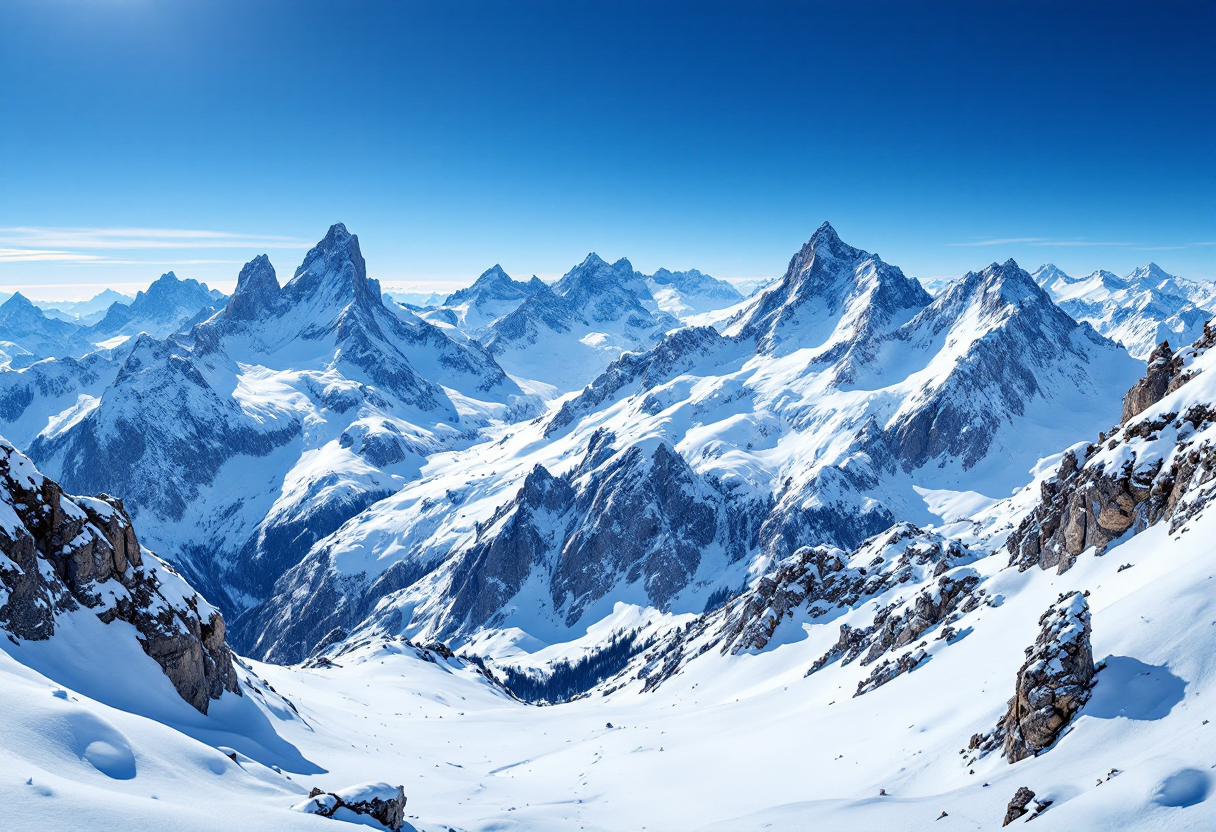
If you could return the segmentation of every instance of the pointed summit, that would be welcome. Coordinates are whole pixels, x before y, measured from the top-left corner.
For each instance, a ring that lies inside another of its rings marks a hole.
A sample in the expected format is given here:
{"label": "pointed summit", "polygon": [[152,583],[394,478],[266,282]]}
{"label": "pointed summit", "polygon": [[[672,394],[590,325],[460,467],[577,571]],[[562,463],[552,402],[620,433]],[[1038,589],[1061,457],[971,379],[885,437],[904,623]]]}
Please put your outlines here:
{"label": "pointed summit", "polygon": [[28,299],[18,290],[2,304],[0,304],[0,309],[9,314],[20,311],[25,311],[29,309],[38,310],[29,299]]}
{"label": "pointed summit", "polygon": [[306,297],[311,297],[320,291],[344,297],[350,292],[359,301],[379,303],[381,295],[378,283],[367,278],[365,261],[361,253],[357,236],[350,233],[343,223],[334,223],[320,242],[310,250],[290,282],[283,288],[283,294],[290,302],[295,303]]}
{"label": "pointed summit", "polygon": [[267,256],[263,253],[247,263],[239,274],[236,288],[225,309],[225,317],[234,320],[253,320],[261,318],[273,308],[279,297],[280,289],[274,269]]}
{"label": "pointed summit", "polygon": [[[841,240],[830,223],[824,222],[792,258],[783,278],[732,319],[725,331],[728,335],[742,339],[755,338],[759,352],[817,346],[870,336],[898,317],[924,308],[932,300],[919,282],[906,277],[898,268],[883,262],[878,256],[848,245]],[[860,323],[865,332],[860,334],[849,329],[851,323],[838,332],[836,327],[846,319]]]}

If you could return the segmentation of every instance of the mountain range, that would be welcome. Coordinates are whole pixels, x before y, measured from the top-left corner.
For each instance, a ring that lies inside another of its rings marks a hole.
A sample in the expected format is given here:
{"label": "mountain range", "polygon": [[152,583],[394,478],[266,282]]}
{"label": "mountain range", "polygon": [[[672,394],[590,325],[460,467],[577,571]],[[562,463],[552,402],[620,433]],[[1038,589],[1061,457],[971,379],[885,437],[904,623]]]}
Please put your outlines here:
{"label": "mountain range", "polygon": [[823,224],[792,257],[783,276],[749,298],[696,270],[647,274],[592,254],[554,283],[514,280],[497,265],[435,306],[407,307],[385,296],[346,226],[335,223],[285,282],[263,254],[243,266],[230,298],[169,274],[89,327],[48,317],[18,294],[0,306],[0,339],[13,346],[0,383],[0,682],[0,787],[18,829],[71,813],[80,824],[215,828],[200,799],[257,828],[314,828],[342,820],[388,829],[976,829],[1035,820],[1040,829],[1209,829],[1216,782],[1206,693],[1216,673],[1208,503],[1216,486],[1216,331],[1206,323],[1207,289],[1149,265],[1124,278],[991,262],[928,294],[922,283]]}

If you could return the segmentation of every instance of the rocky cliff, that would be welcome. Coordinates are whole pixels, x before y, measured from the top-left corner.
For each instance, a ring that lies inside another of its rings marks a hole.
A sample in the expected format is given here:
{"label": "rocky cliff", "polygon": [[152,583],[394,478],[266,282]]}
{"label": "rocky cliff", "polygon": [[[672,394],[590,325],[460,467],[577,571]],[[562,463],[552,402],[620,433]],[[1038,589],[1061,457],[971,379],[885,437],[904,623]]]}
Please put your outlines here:
{"label": "rocky cliff", "polygon": [[[227,691],[240,695],[231,652],[225,642],[225,625],[221,614],[200,597],[164,562],[142,550],[122,501],[104,494],[96,498],[67,496],[55,482],[39,474],[32,462],[5,440],[0,440],[0,595],[0,625],[13,639],[42,640],[53,638],[60,615],[87,607],[106,623],[122,621],[134,626],[143,650],[160,665],[182,698],[205,715],[210,702]],[[115,628],[115,639],[125,634]]]}

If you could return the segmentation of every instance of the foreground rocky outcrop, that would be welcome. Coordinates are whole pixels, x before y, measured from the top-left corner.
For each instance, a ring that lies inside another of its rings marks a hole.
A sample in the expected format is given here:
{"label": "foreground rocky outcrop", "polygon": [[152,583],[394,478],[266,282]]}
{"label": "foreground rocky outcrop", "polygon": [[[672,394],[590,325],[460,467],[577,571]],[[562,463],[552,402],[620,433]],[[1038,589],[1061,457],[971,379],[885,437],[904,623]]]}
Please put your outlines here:
{"label": "foreground rocky outcrop", "polygon": [[293,807],[295,811],[366,825],[369,818],[382,826],[395,832],[403,827],[406,799],[402,785],[394,787],[386,783],[365,783],[334,792],[325,792],[318,788],[312,789],[307,800]]}
{"label": "foreground rocky outcrop", "polygon": [[53,637],[60,616],[85,607],[106,623],[121,620],[135,627],[143,650],[160,665],[182,698],[205,715],[210,701],[228,691],[241,695],[221,614],[195,593],[168,565],[142,550],[122,501],[104,494],[97,498],[67,496],[58,484],[40,474],[30,460],[0,438],[0,616],[0,627],[14,639],[43,640]]}
{"label": "foreground rocky outcrop", "polygon": [[[1216,342],[1216,331],[1208,326],[1203,337],[1190,347],[1173,354],[1164,342],[1152,355],[1145,377],[1130,389],[1124,400],[1124,422],[1093,444],[1066,452],[1055,477],[1042,482],[1040,502],[1007,540],[1010,562],[1023,572],[1033,566],[1065,572],[1082,552],[1092,548],[1099,555],[1114,541],[1129,531],[1139,532],[1166,519],[1172,532],[1206,505],[1216,481],[1216,454],[1207,432],[1216,421],[1216,398],[1202,391],[1183,398],[1176,411],[1153,407],[1192,381],[1199,372],[1194,366]],[[1140,419],[1152,407],[1154,415]]]}
{"label": "foreground rocky outcrop", "polygon": [[1034,645],[1026,649],[1027,659],[1018,672],[1015,695],[997,733],[1003,736],[1003,752],[1010,764],[1037,754],[1053,745],[1066,727],[1089,698],[1096,671],[1092,655],[1090,611],[1083,593],[1074,592],[1063,596],[1040,617],[1041,631]]}

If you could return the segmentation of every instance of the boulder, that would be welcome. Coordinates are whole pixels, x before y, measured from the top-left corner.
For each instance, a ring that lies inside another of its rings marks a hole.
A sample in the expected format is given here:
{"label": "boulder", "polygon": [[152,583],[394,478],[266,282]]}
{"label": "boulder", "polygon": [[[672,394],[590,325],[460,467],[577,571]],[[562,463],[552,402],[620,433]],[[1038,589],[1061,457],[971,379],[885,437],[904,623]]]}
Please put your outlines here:
{"label": "boulder", "polygon": [[1053,745],[1090,696],[1096,670],[1092,658],[1090,612],[1084,594],[1074,592],[1062,596],[1039,619],[1041,630],[1034,645],[1026,649],[1027,658],[1017,674],[1015,695],[998,730],[1004,737],[1004,754],[1010,763],[1034,756]]}
{"label": "boulder", "polygon": [[292,807],[295,811],[320,815],[324,817],[363,824],[366,818],[370,818],[389,830],[400,831],[404,822],[404,811],[407,800],[402,786],[393,787],[385,782],[359,784],[334,792],[325,792],[318,788],[312,789],[307,800]]}
{"label": "boulder", "polygon": [[1002,826],[1006,826],[1028,813],[1027,806],[1030,802],[1035,797],[1035,793],[1028,788],[1024,787],[1020,787],[1008,805],[1007,810]]}

